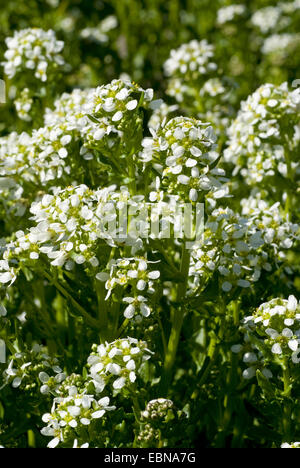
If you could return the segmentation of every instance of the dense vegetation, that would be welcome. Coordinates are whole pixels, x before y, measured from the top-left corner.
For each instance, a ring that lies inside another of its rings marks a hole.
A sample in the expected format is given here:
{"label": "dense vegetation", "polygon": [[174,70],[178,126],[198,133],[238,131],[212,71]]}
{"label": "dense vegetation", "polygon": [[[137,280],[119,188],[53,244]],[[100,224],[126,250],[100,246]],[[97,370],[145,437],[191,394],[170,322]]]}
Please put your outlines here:
{"label": "dense vegetation", "polygon": [[300,408],[299,399],[300,328],[299,207],[300,11],[300,1],[241,0],[238,4],[225,0],[110,0],[0,0],[0,443],[5,448],[49,447],[252,448],[300,447]]}

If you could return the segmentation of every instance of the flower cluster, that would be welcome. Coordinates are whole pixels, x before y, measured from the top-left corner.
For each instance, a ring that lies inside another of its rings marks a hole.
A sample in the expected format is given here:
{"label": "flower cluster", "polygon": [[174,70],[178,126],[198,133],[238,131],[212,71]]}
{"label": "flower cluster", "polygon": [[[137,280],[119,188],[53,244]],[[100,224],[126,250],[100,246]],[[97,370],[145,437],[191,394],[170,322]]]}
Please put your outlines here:
{"label": "flower cluster", "polygon": [[246,9],[245,5],[239,4],[234,4],[219,9],[217,13],[217,23],[220,25],[234,20],[245,14],[246,10]]}
{"label": "flower cluster", "polygon": [[153,89],[143,89],[137,85],[128,81],[118,80],[113,80],[110,84],[101,86],[96,89],[93,98],[93,104],[92,115],[99,120],[106,117],[108,124],[115,126],[116,129],[123,131],[128,125],[136,111],[141,107],[148,107],[153,98]]}
{"label": "flower cluster", "polygon": [[104,397],[98,400],[93,395],[85,394],[77,394],[73,388],[68,397],[58,397],[54,398],[51,413],[44,414],[42,418],[43,422],[47,423],[47,426],[42,429],[41,433],[45,436],[52,437],[51,441],[47,444],[49,448],[54,448],[61,444],[74,443],[78,436],[81,444],[87,444],[90,440],[89,431],[96,430],[97,422],[103,418],[107,412],[115,410],[116,406],[111,406],[109,397]]}
{"label": "flower cluster", "polygon": [[54,102],[54,109],[47,108],[44,117],[46,125],[57,126],[64,126],[66,132],[72,132],[82,144],[80,148],[80,156],[85,160],[89,160],[94,159],[95,154],[95,150],[105,154],[110,155],[114,145],[119,142],[122,134],[108,116],[96,119],[91,116],[95,111],[95,102],[98,91],[93,88],[83,90],[76,89],[70,93],[63,93],[61,97]]}
{"label": "flower cluster", "polygon": [[24,88],[21,92],[18,98],[14,100],[14,104],[17,112],[18,117],[22,120],[29,122],[33,119],[32,118],[30,114],[31,108],[32,110],[33,100],[30,91],[28,88]]}
{"label": "flower cluster", "polygon": [[288,442],[282,443],[281,448],[300,448],[300,442],[296,441],[297,442],[286,443]]}
{"label": "flower cluster", "polygon": [[190,273],[195,275],[195,285],[202,281],[203,272],[208,275],[215,271],[219,272],[222,290],[228,292],[236,285],[247,289],[254,282],[258,281],[261,276],[262,271],[269,272],[280,265],[285,266],[282,275],[292,273],[292,263],[287,261],[287,250],[299,245],[300,233],[300,228],[298,224],[293,223],[281,212],[279,202],[271,205],[264,201],[258,196],[252,196],[241,201],[242,210],[241,214],[234,213],[233,210],[220,208],[214,210],[208,218],[204,233],[204,243],[192,252],[192,265]]}
{"label": "flower cluster", "polygon": [[82,128],[86,126],[89,120],[86,115],[92,112],[92,101],[95,90],[94,88],[82,89],[75,89],[70,93],[64,93],[54,101],[53,109],[46,108],[44,118],[46,125],[65,124],[68,131],[75,130],[81,133]]}
{"label": "flower cluster", "polygon": [[[31,135],[24,132],[20,134],[13,133],[6,137],[0,138],[0,162],[1,166],[0,173],[1,178],[0,189],[3,198],[2,203],[6,203],[8,211],[14,210],[15,216],[22,216],[27,206],[36,199],[38,193],[41,189],[41,186],[45,187],[54,181],[61,184],[65,177],[70,177],[71,173],[71,167],[74,167],[74,161],[72,166],[68,157],[71,150],[70,149],[76,138],[72,132],[67,130],[65,125],[61,124],[48,125],[33,131]],[[22,195],[23,203],[20,201]]]}
{"label": "flower cluster", "polygon": [[141,156],[147,162],[151,161],[161,166],[162,176],[162,184],[167,187],[168,193],[179,195],[185,200],[188,198],[193,201],[197,200],[199,192],[204,191],[209,191],[220,187],[225,180],[223,170],[216,168],[209,168],[213,164],[217,157],[215,144],[216,138],[213,129],[209,124],[193,119],[185,117],[175,117],[169,121],[155,132],[153,130],[153,137],[144,139],[143,144],[144,150]]}
{"label": "flower cluster", "polygon": [[[139,108],[152,106],[156,107],[155,101],[151,102],[153,98],[153,89],[145,90],[133,83],[119,79],[95,89],[80,90],[76,89],[70,94],[64,93],[54,104],[54,110],[46,109],[45,118],[46,123],[52,125],[59,123],[65,125],[66,131],[75,131],[78,138],[80,138],[83,144],[79,154],[86,160],[93,159],[96,151],[111,159],[114,145],[122,143],[126,145],[125,141],[135,139],[137,128],[131,124],[133,120],[140,126]],[[120,152],[120,147],[114,153]]]}
{"label": "flower cluster", "polygon": [[283,2],[279,2],[273,6],[268,6],[260,9],[254,12],[251,18],[251,22],[254,26],[258,28],[262,34],[272,33],[275,30],[280,31],[290,26],[293,18],[293,14],[297,13],[300,8],[300,4],[299,0],[293,0],[295,1]]}
{"label": "flower cluster", "polygon": [[299,88],[290,92],[286,82],[279,86],[268,84],[263,85],[244,101],[241,105],[241,109],[228,131],[229,137],[229,144],[224,154],[225,160],[232,162],[236,165],[235,173],[242,167],[242,173],[249,183],[253,184],[258,180],[278,173],[286,177],[292,173],[299,174],[299,162],[294,158],[289,156],[299,139],[297,135],[296,126],[299,119],[298,109],[300,100],[299,95]]}
{"label": "flower cluster", "polygon": [[98,346],[94,344],[93,350],[87,361],[90,372],[90,377],[95,387],[96,393],[101,393],[107,385],[112,384],[112,388],[117,391],[123,388],[130,388],[135,382],[142,363],[151,358],[151,352],[147,347],[147,343],[134,338],[128,337],[129,338],[119,339],[111,343],[102,344]]}
{"label": "flower cluster", "polygon": [[[44,195],[41,201],[32,204],[31,209],[36,225],[25,234],[22,230],[16,233],[17,239],[7,245],[7,250],[4,255],[6,259],[15,258],[37,260],[41,254],[46,254],[51,261],[51,265],[60,267],[65,266],[69,271],[74,267],[75,263],[80,264],[88,263],[92,267],[97,267],[99,263],[95,255],[94,249],[96,241],[100,238],[106,238],[106,232],[104,227],[105,221],[102,217],[102,210],[106,204],[106,200],[109,189],[94,192],[84,185],[76,187],[70,187],[60,192],[56,195]],[[8,265],[4,264],[2,270],[8,270]]]}
{"label": "flower cluster", "polygon": [[171,50],[170,56],[167,60],[164,65],[165,72],[168,77],[178,78],[182,78],[185,80],[188,75],[190,79],[195,80],[212,71],[215,71],[217,67],[213,61],[214,53],[214,47],[205,40],[199,41],[193,40],[187,44],[184,44],[177,49]]}
{"label": "flower cluster", "polygon": [[274,59],[272,56],[271,58],[275,64],[281,64],[286,59],[287,55],[291,55],[292,53],[296,53],[299,47],[300,41],[300,34],[295,34],[283,33],[281,34],[275,34],[270,36],[266,38],[263,44],[261,49],[263,54],[268,55],[274,54]]}
{"label": "flower cluster", "polygon": [[22,352],[17,352],[11,356],[7,367],[3,372],[2,377],[3,383],[1,388],[10,384],[14,388],[18,388],[31,394],[37,396],[36,393],[37,387],[42,394],[46,394],[57,391],[56,390],[66,377],[66,375],[58,364],[58,359],[50,357],[41,345],[35,344],[30,350]]}
{"label": "flower cluster", "polygon": [[282,14],[282,10],[278,4],[275,6],[269,6],[258,10],[252,15],[251,20],[252,24],[258,28],[259,28],[262,33],[265,34],[274,29],[280,19]]}
{"label": "flower cluster", "polygon": [[262,236],[266,244],[273,248],[277,258],[283,261],[286,255],[285,251],[298,244],[300,237],[300,227],[297,223],[292,223],[280,208],[280,204],[279,202],[272,204],[268,203],[266,200],[262,200],[260,194],[255,195],[241,200],[242,214],[252,219],[253,222],[262,233]]}
{"label": "flower cluster", "polygon": [[153,131],[157,131],[159,127],[163,126],[166,120],[169,120],[169,116],[178,110],[178,105],[169,105],[162,101],[158,108],[154,110],[149,120],[148,124],[149,128],[155,130]]}
{"label": "flower cluster", "polygon": [[167,94],[175,99],[185,112],[196,116],[202,120],[212,122],[220,135],[224,130],[228,124],[228,117],[231,112],[228,99],[229,95],[225,81],[217,77],[218,69],[217,64],[213,61],[214,55],[214,47],[203,40],[200,42],[194,40],[187,44],[183,44],[178,50],[172,50],[169,58],[164,65],[165,73],[168,78],[168,83]]}
{"label": "flower cluster", "polygon": [[299,354],[300,332],[299,326],[300,324],[300,307],[297,300],[294,296],[289,296],[288,300],[277,298],[263,304],[256,310],[252,316],[248,316],[244,320],[245,327],[249,333],[256,333],[260,336],[264,336],[264,343],[273,354],[291,360],[296,364],[300,362]]}
{"label": "flower cluster", "polygon": [[213,211],[206,222],[206,228],[204,234],[204,241],[202,245],[196,247],[192,252],[192,263],[190,274],[194,277],[195,285],[198,285],[203,279],[203,274],[209,275],[218,270],[220,281],[220,286],[224,292],[229,292],[234,287],[238,286],[244,288],[248,288],[260,278],[262,270],[270,271],[272,269],[266,249],[263,247],[265,243],[261,231],[257,228],[250,218],[244,217],[234,212],[228,208],[218,208]]}
{"label": "flower cluster", "polygon": [[[152,263],[141,257],[128,258],[114,259],[109,262],[108,267],[111,273],[100,272],[95,277],[101,281],[106,281],[105,286],[108,292],[107,297],[109,297],[115,287],[119,285],[126,288],[130,285],[132,294],[137,295],[143,292],[154,293],[155,291],[153,287],[154,283],[160,276],[159,270],[149,270],[149,265]],[[126,309],[126,315],[131,315],[130,319],[134,313],[134,306],[132,298],[127,297],[125,301],[132,305],[129,305]],[[143,315],[149,315],[149,309],[144,305],[140,303],[140,309],[144,311]],[[142,303],[147,300],[139,296],[137,297],[141,298],[137,301]]]}
{"label": "flower cluster", "polygon": [[299,94],[298,89],[290,92],[286,82],[279,86],[268,84],[263,85],[259,88],[241,104],[241,108],[236,119],[233,123],[229,130],[230,143],[228,148],[225,153],[225,158],[234,162],[238,159],[239,155],[247,155],[252,153],[271,141],[279,144],[285,137],[283,125],[287,115],[291,120],[290,124],[296,123],[295,117],[297,114],[299,103]]}
{"label": "flower cluster", "polygon": [[30,28],[15,32],[14,36],[6,39],[6,43],[8,48],[4,55],[6,60],[3,64],[5,73],[11,80],[18,74],[30,71],[34,73],[35,78],[43,82],[46,82],[50,73],[54,73],[56,69],[64,64],[64,60],[60,54],[64,46],[63,42],[57,40],[53,30],[46,31],[36,28]]}
{"label": "flower cluster", "polygon": [[103,44],[107,43],[109,39],[109,35],[108,34],[111,30],[115,29],[118,25],[118,21],[115,15],[110,15],[103,20],[95,27],[87,27],[83,29],[80,33],[81,38],[89,41],[98,43]]}
{"label": "flower cluster", "polygon": [[218,65],[213,61],[214,55],[214,47],[205,40],[199,41],[193,39],[190,43],[184,44],[177,49],[172,50],[169,57],[164,65],[164,71],[169,80],[168,83],[167,94],[175,98],[178,103],[185,103],[190,100],[200,101],[197,96],[202,85],[212,73],[216,71]]}
{"label": "flower cluster", "polygon": [[244,344],[233,345],[232,350],[235,353],[243,352],[243,362],[248,366],[243,372],[244,379],[250,379],[256,375],[257,369],[262,369],[262,374],[267,378],[274,376],[268,366],[275,363],[284,367],[289,362],[297,365],[300,361],[299,355],[300,333],[300,307],[296,298],[292,295],[287,299],[276,298],[260,305],[251,316],[247,316],[243,321],[243,330],[245,331]]}

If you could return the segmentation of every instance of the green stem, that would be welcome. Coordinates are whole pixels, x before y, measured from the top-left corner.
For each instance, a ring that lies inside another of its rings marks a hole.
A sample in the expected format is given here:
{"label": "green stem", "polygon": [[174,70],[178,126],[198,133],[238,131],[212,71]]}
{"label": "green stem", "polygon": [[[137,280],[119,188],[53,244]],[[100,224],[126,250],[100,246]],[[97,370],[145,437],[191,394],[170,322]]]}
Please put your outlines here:
{"label": "green stem", "polygon": [[119,328],[117,332],[117,337],[120,337],[125,329],[126,329],[130,321],[129,319],[125,319]]}
{"label": "green stem", "polygon": [[291,392],[291,382],[289,370],[288,366],[287,364],[283,370],[284,395],[283,420],[283,435],[286,441],[290,442],[291,440],[291,404],[290,400]]}
{"label": "green stem", "polygon": [[106,338],[107,326],[108,321],[107,306],[105,299],[105,295],[106,293],[105,289],[104,284],[97,280],[95,280],[95,288],[97,296],[98,307],[98,311],[99,329],[100,329],[99,333],[100,343],[101,343],[105,342]]}
{"label": "green stem", "polygon": [[240,324],[240,320],[239,313],[240,305],[238,301],[235,301],[233,307],[233,317],[234,325],[238,327]]}
{"label": "green stem", "polygon": [[135,171],[135,167],[133,159],[134,150],[133,152],[132,150],[132,154],[130,154],[127,160],[128,164],[128,171],[130,180],[129,187],[131,195],[135,195],[136,193],[136,182]]}
{"label": "green stem", "polygon": [[132,398],[134,414],[136,421],[138,422],[140,421],[141,411],[140,406],[138,400],[136,396],[132,396]]}
{"label": "green stem", "polygon": [[182,304],[184,298],[186,294],[188,275],[190,263],[190,251],[185,248],[185,244],[184,243],[182,249],[181,266],[180,271],[185,280],[178,284],[176,299],[176,303],[181,304],[173,310],[173,321],[168,344],[165,356],[164,369],[161,386],[163,392],[167,392],[169,387],[172,376],[172,372],[175,360],[182,328],[185,310]]}
{"label": "green stem", "polygon": [[162,339],[163,345],[164,353],[166,356],[167,348],[167,343],[163,327],[162,322],[159,316],[158,318],[158,322],[161,332]]}
{"label": "green stem", "polygon": [[287,189],[286,193],[285,210],[285,214],[288,215],[291,213],[292,204],[294,187],[294,176],[292,168],[291,153],[289,139],[287,138],[284,146],[285,150],[285,159],[287,167],[287,175],[289,183]]}

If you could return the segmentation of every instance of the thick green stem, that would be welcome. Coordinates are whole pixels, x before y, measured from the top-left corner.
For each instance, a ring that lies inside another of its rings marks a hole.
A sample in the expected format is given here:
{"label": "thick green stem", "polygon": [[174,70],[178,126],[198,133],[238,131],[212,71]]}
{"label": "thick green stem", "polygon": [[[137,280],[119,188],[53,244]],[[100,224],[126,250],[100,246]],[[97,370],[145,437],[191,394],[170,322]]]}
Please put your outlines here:
{"label": "thick green stem", "polygon": [[166,393],[170,384],[174,364],[176,357],[184,316],[185,309],[182,303],[186,293],[190,261],[190,251],[186,249],[185,244],[184,244],[182,249],[181,266],[180,271],[184,279],[184,281],[178,284],[176,299],[177,307],[173,310],[172,321],[172,326],[165,356],[164,369],[161,386],[162,387],[162,391]]}
{"label": "thick green stem", "polygon": [[233,305],[233,317],[234,325],[238,327],[240,323],[240,319],[239,314],[240,305],[238,301],[235,301]]}
{"label": "thick green stem", "polygon": [[135,167],[133,159],[133,154],[130,154],[127,161],[128,161],[128,171],[130,180],[129,187],[131,195],[134,196],[136,193],[136,184]]}
{"label": "thick green stem", "polygon": [[283,405],[284,403],[283,412],[283,435],[286,441],[290,442],[291,440],[291,403],[290,399],[291,393],[291,382],[289,370],[289,369],[287,364],[283,371],[284,396],[284,400]]}
{"label": "thick green stem", "polygon": [[285,210],[285,214],[288,215],[291,213],[293,197],[293,195],[295,188],[294,179],[294,175],[292,167],[292,162],[290,146],[289,138],[287,138],[284,146],[285,150],[285,158],[287,169],[288,186],[287,189],[286,193]]}

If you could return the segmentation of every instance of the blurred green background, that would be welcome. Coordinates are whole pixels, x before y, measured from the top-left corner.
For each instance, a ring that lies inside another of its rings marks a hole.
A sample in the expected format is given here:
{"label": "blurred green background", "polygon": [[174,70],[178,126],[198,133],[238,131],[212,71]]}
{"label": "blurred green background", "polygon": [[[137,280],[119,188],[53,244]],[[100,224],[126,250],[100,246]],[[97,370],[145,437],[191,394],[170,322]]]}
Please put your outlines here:
{"label": "blurred green background", "polygon": [[[251,21],[252,14],[262,8],[280,5],[279,1],[257,0],[234,2],[222,0],[109,0],[12,0],[8,2],[0,0],[0,56],[2,60],[5,49],[5,38],[12,35],[15,31],[29,27],[36,27],[55,30],[59,39],[65,40],[64,56],[67,61],[65,91],[74,87],[88,87],[108,82],[124,73],[145,87],[151,86],[162,95],[165,88],[163,64],[170,54],[170,50],[193,39],[206,39],[216,47],[216,58],[225,75],[234,78],[239,97],[244,98],[262,82],[270,81],[276,83],[297,78],[297,69],[299,61],[299,46],[292,50],[285,50],[274,57],[266,57],[261,50],[265,38],[271,34],[280,33],[296,33],[299,29],[300,8],[296,9],[283,23],[278,22],[264,34]],[[217,23],[217,13],[219,9],[237,3],[246,7],[246,13],[222,24]],[[291,4],[296,2],[283,2]]]}

